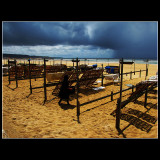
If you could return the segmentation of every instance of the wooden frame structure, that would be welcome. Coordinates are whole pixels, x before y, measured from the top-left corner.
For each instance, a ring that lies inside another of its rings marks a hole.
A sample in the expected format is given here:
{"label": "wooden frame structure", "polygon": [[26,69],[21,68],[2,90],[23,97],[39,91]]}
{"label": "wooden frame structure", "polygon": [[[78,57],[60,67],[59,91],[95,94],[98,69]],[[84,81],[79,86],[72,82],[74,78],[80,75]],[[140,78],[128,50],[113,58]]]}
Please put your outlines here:
{"label": "wooden frame structure", "polygon": [[[16,89],[18,86],[18,80],[34,79],[36,80],[36,78],[44,78],[41,75],[43,68],[37,67],[38,66],[33,66],[33,63],[31,66],[30,61],[31,60],[27,60],[29,61],[29,66],[17,66],[16,64],[16,60],[12,61],[8,60],[8,76],[9,86],[11,83],[11,81],[16,81]],[[10,69],[10,65],[13,64],[13,65]],[[30,76],[31,74],[31,78]]]}
{"label": "wooden frame structure", "polygon": [[120,99],[119,97],[117,101],[116,118],[116,128],[119,132],[119,133],[121,132],[120,125],[120,120],[121,114],[120,110],[125,107],[128,103],[135,101],[144,94],[145,94],[145,99],[144,106],[146,109],[147,103],[147,96],[148,92],[152,90],[157,87],[157,82],[151,82],[153,83],[148,82],[150,83],[143,84],[134,92],[130,95],[131,96],[126,99],[128,100],[123,100],[125,101],[121,102]]}
{"label": "wooden frame structure", "polygon": [[11,79],[11,75],[10,64],[14,64],[15,70],[11,72],[14,72],[15,74],[15,79],[13,80],[16,80],[16,89],[18,87],[18,83],[17,74],[17,69],[16,60],[12,61],[11,62],[8,58],[8,76],[9,86],[10,84],[13,79]]}
{"label": "wooden frame structure", "polygon": [[[130,102],[131,102],[137,99],[145,93],[146,93],[145,96],[145,108],[147,103],[147,98],[148,88],[150,85],[151,84],[145,84],[147,85],[141,86],[143,87],[139,89],[132,93],[130,97],[125,101],[122,102],[122,91],[123,79],[123,75],[127,73],[123,73],[123,64],[131,64],[134,62],[124,62],[123,59],[123,57],[120,61],[121,67],[121,78],[120,93],[120,98],[118,98],[117,102],[116,117],[116,128],[119,132],[120,128],[120,123],[121,109]],[[146,63],[146,73],[145,80],[148,75],[148,66]],[[154,84],[155,85],[153,82],[153,86],[151,85],[150,89],[150,90],[153,89]],[[141,74],[141,69],[140,72]]]}
{"label": "wooden frame structure", "polygon": [[[140,72],[140,77],[142,71],[146,71],[146,78],[148,75],[148,66],[146,63],[146,70],[135,71],[135,66],[134,68],[134,72],[131,72],[123,73],[123,64],[133,64],[133,60],[132,62],[124,62],[122,58],[119,62],[119,66],[121,66],[121,74],[118,75],[121,77],[121,81],[120,90],[119,92],[113,93],[111,90],[111,94],[94,100],[89,102],[84,103],[80,105],[79,100],[79,88],[80,84],[79,75],[80,73],[78,63],[79,62],[81,61],[77,58],[72,60],[74,66],[74,62],[76,62],[76,73],[75,71],[76,78],[76,80],[74,76],[74,79],[70,79],[72,83],[73,82],[77,82],[76,89],[77,108],[77,115],[78,123],[80,123],[79,119],[80,113],[80,106],[82,106],[86,104],[91,103],[95,101],[100,100],[104,98],[111,97],[111,101],[113,101],[113,95],[119,94],[120,93],[119,105],[120,107],[117,107],[117,117],[121,117],[120,116],[121,101],[122,93],[123,92],[127,90],[132,89],[132,93],[135,86],[132,87],[124,90],[122,89],[123,79],[123,75],[128,74],[132,75],[133,73]],[[47,100],[47,92],[46,88],[52,86],[56,86],[57,84],[58,83],[53,83],[47,84],[46,81],[46,61],[49,61],[44,58],[44,62],[43,69],[44,67],[44,72],[41,77],[33,77],[36,78],[42,78],[44,79],[44,83],[43,86],[36,87],[32,87],[31,80],[33,78],[31,74],[31,68],[30,59],[28,60],[29,62],[29,79],[28,77],[30,84],[30,94],[31,96],[32,92],[33,89],[44,88],[44,105]],[[13,61],[9,61],[8,59],[8,67],[10,63],[13,63],[15,66],[15,71],[16,89],[18,86],[18,82],[16,66],[16,60]],[[116,121],[116,128],[118,128],[118,123],[119,125],[120,120],[121,119],[117,118]],[[102,71],[102,76],[98,78],[102,78],[102,87],[103,85],[103,80],[104,76]],[[9,82],[10,85],[10,71],[9,74],[9,78],[8,76]],[[90,80],[93,80],[93,78],[92,76]],[[59,82],[60,85],[63,82]],[[103,63],[102,65],[102,70],[103,68]]]}

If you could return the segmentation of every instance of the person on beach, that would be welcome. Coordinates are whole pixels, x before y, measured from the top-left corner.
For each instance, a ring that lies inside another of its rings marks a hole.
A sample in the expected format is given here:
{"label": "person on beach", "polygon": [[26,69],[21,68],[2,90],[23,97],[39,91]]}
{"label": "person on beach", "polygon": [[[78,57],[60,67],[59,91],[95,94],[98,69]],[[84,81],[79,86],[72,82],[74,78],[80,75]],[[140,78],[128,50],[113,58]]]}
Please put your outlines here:
{"label": "person on beach", "polygon": [[60,106],[60,104],[63,99],[67,100],[67,104],[70,105],[69,102],[69,98],[70,92],[69,88],[68,75],[66,75],[65,74],[64,79],[62,83],[62,87],[61,85],[60,91],[58,96],[60,97],[60,101],[58,102],[59,104]]}

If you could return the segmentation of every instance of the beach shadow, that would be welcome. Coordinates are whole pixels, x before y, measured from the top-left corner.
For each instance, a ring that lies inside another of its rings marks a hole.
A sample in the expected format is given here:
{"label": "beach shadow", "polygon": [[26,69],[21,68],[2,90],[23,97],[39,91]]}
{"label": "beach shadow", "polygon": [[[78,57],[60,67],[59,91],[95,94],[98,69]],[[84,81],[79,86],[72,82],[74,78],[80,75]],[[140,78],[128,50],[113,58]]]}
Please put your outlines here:
{"label": "beach shadow", "polygon": [[106,86],[114,85],[114,82],[108,82],[102,85]]}
{"label": "beach shadow", "polygon": [[[85,102],[79,105],[82,106],[95,102],[96,102],[100,100],[107,98],[105,97],[99,97],[101,98],[94,99],[87,102]],[[99,105],[93,108],[96,108],[102,105],[104,105],[110,102],[112,102],[112,100],[110,101],[109,101],[100,105]],[[130,95],[130,93],[124,95],[121,97],[125,97],[126,95]],[[113,101],[116,100],[117,100],[117,98],[113,98]]]}
{"label": "beach shadow", "polygon": [[127,138],[125,134],[123,133],[123,129],[122,131],[119,127],[117,130],[119,135],[122,134],[123,138]]}
{"label": "beach shadow", "polygon": [[59,106],[64,110],[73,109],[77,106],[75,105],[73,105],[69,104],[71,105],[61,103]]}
{"label": "beach shadow", "polygon": [[14,91],[17,87],[13,88],[11,88],[8,84],[7,86],[8,88]]}
{"label": "beach shadow", "polygon": [[135,104],[141,105],[144,106],[144,101],[135,100],[134,103]]}
{"label": "beach shadow", "polygon": [[156,103],[157,104],[147,103],[147,106],[151,107],[148,109],[152,109],[150,108],[154,109],[158,109],[158,104]]}
{"label": "beach shadow", "polygon": [[158,94],[158,90],[152,90],[148,92],[150,93],[148,94]]}
{"label": "beach shadow", "polygon": [[[79,93],[83,94],[87,96],[94,94],[98,94],[97,93],[105,91],[104,89],[96,90],[91,89],[93,88],[86,89],[80,88],[79,91]],[[95,88],[96,88],[96,87],[95,86]]]}
{"label": "beach shadow", "polygon": [[[136,128],[146,132],[148,133],[151,129],[154,126],[151,124],[155,124],[157,122],[157,118],[153,116],[151,116],[148,114],[145,113],[148,111],[148,110],[145,112],[144,113],[140,111],[134,109],[128,108],[130,109],[125,109],[125,113],[121,113],[120,119],[129,122],[129,125],[128,125],[124,128],[121,130],[121,133],[131,125],[135,126]],[[116,116],[116,110],[114,110],[110,115],[114,116],[115,118]]]}
{"label": "beach shadow", "polygon": [[157,118],[146,113],[147,112],[143,112],[133,109],[130,108],[125,111],[127,114],[131,114],[136,116],[137,117],[142,119],[150,123],[155,124],[157,120]]}
{"label": "beach shadow", "polygon": [[58,97],[55,97],[51,99],[46,101],[43,105],[46,103],[49,103],[57,98]]}
{"label": "beach shadow", "polygon": [[[77,99],[77,97],[76,92],[75,94],[71,94],[69,97],[70,101],[75,100],[73,99]],[[77,96],[80,98],[83,96],[79,95]]]}
{"label": "beach shadow", "polygon": [[[85,110],[86,111],[81,112],[81,114],[85,112],[87,112],[97,108],[101,106],[109,103],[110,102],[112,101],[107,101],[109,102],[104,103],[89,109]],[[87,102],[84,104],[80,105],[80,107],[90,103],[91,102]]]}
{"label": "beach shadow", "polygon": [[[156,104],[151,103],[147,103],[146,109],[147,107],[147,109],[151,109],[152,108],[153,109],[157,109],[158,106],[156,102]],[[137,100],[135,101],[134,102],[134,103],[140,105],[144,106],[144,102],[142,101]],[[149,107],[149,108],[148,108],[148,107]]]}
{"label": "beach shadow", "polygon": [[152,99],[159,99],[155,96],[147,96],[147,98]]}

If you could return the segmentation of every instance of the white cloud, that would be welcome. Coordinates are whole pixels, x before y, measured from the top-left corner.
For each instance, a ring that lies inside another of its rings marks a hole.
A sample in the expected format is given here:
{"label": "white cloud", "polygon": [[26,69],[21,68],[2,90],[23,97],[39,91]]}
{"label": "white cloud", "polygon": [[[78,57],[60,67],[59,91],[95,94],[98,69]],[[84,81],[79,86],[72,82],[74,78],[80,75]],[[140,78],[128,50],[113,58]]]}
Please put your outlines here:
{"label": "white cloud", "polygon": [[114,56],[114,50],[110,49],[102,49],[102,48],[89,45],[83,46],[85,45],[77,45],[73,46],[69,45],[58,45],[54,46],[42,45],[39,45],[35,46],[3,46],[3,53],[18,54],[35,55],[45,56],[56,57],[62,57],[66,58],[75,57],[83,58],[81,57],[87,58],[85,57],[94,58],[98,58],[103,57],[110,58]]}

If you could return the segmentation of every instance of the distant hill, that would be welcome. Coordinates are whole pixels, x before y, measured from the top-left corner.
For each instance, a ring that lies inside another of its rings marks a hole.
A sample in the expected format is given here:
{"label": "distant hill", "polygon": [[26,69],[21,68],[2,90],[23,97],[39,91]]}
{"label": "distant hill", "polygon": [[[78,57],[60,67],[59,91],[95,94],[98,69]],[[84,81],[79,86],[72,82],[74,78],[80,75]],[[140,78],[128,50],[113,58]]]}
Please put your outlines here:
{"label": "distant hill", "polygon": [[52,58],[57,58],[58,59],[63,57],[56,57],[42,56],[33,56],[27,55],[17,54],[13,54],[3,53],[3,58],[27,58],[25,59],[32,58],[49,58],[47,59]]}

